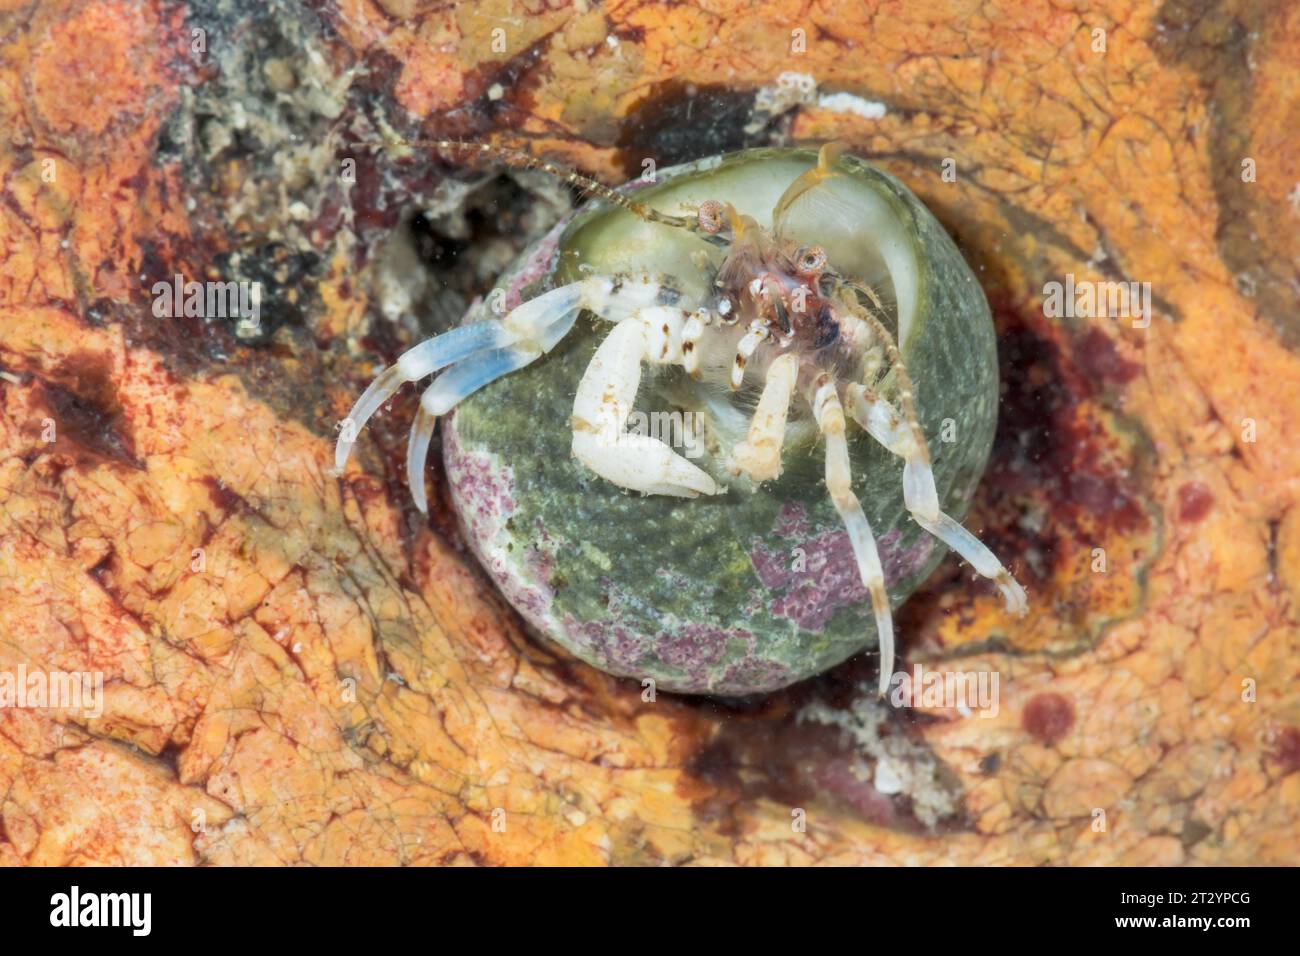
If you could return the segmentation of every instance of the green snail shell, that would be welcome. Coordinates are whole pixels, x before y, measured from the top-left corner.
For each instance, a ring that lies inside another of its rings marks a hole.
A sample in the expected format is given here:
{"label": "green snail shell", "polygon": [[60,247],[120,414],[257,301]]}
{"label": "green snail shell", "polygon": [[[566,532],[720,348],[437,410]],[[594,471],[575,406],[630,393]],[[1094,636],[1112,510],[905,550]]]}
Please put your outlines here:
{"label": "green snail shell", "polygon": [[[859,580],[847,535],[825,489],[823,451],[813,429],[794,423],[789,428],[781,478],[758,487],[728,475],[719,457],[707,455],[694,461],[730,490],[722,495],[692,499],[635,495],[591,473],[570,456],[572,404],[576,386],[609,324],[586,317],[553,353],[464,401],[444,424],[444,457],[452,495],[469,543],[504,594],[538,632],[604,672],[655,681],[657,688],[690,693],[738,695],[770,691],[819,673],[876,644],[871,602]],[[792,209],[788,232],[802,243],[823,245],[837,271],[873,285],[891,308],[931,453],[942,508],[959,520],[965,513],[988,458],[996,422],[998,391],[995,335],[983,292],[951,239],[918,198],[892,176],[846,155],[839,175],[821,186],[854,211],[848,219]],[[649,223],[606,203],[589,204],[558,234],[530,249],[497,286],[513,304],[588,272],[670,275],[687,294],[703,291],[705,278],[692,256],[702,243],[681,230]],[[654,184],[636,189],[636,198],[666,212],[710,198],[730,203],[765,227],[784,188],[817,160],[814,149],[759,149],[660,170]],[[945,549],[910,519],[902,498],[902,463],[850,424],[854,486],[877,537],[895,609],[934,570]],[[648,368],[635,406],[640,410],[691,409],[693,384],[678,368],[653,374]],[[724,436],[735,426],[713,423]]]}

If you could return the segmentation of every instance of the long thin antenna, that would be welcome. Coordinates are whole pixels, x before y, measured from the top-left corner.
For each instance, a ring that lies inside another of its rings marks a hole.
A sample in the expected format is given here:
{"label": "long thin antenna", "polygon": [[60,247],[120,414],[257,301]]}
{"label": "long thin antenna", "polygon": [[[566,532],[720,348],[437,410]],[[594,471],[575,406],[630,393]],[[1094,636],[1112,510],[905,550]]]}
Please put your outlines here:
{"label": "long thin antenna", "polygon": [[521,150],[489,144],[454,140],[403,140],[386,136],[383,142],[390,146],[434,149],[445,152],[469,153],[503,162],[514,168],[541,170],[569,185],[605,200],[647,221],[672,227],[694,231],[698,222],[695,218],[675,216],[659,212],[644,203],[637,201],[598,181],[585,176],[573,170],[533,156]]}

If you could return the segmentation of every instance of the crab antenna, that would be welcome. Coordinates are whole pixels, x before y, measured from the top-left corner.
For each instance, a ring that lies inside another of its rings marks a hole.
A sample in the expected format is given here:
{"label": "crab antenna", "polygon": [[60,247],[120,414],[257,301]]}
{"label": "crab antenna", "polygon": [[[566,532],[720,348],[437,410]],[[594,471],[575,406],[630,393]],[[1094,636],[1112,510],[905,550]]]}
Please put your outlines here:
{"label": "crab antenna", "polygon": [[395,138],[385,138],[384,142],[390,146],[430,148],[445,152],[467,153],[502,162],[514,168],[541,170],[569,185],[609,202],[647,221],[672,227],[694,230],[697,222],[695,218],[669,215],[653,209],[644,203],[632,199],[615,189],[575,171],[534,156],[522,150],[490,144],[457,140],[403,140]]}

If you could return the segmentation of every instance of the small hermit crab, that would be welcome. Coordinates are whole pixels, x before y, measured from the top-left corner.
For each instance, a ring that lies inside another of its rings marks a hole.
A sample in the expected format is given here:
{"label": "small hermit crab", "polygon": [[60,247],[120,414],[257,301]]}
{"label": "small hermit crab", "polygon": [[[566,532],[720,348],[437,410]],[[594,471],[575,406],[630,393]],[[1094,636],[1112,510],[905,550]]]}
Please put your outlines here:
{"label": "small hermit crab", "polygon": [[[774,689],[824,669],[872,643],[879,645],[882,695],[894,671],[893,609],[939,562],[941,540],[999,588],[1010,612],[1025,613],[1026,594],[994,554],[947,512],[964,513],[989,452],[997,402],[996,347],[983,294],[943,229],[902,184],[832,145],[810,150],[753,150],[660,172],[655,185],[617,191],[512,150],[442,141],[430,145],[549,170],[599,199],[527,253],[499,287],[499,314],[482,305],[472,321],[414,346],[374,380],[351,410],[336,448],[336,466],[344,469],[359,430],[402,385],[440,372],[424,392],[409,436],[408,485],[420,511],[427,509],[424,472],[436,420],[457,410],[444,427],[445,456],[455,502],[473,547],[512,603],[545,634],[600,668],[687,692],[740,694]],[[672,406],[669,432],[647,433],[638,405]],[[956,432],[932,461],[926,428]],[[685,448],[681,420],[693,425],[699,444]],[[828,526],[827,499],[840,528]],[[926,375],[914,386],[909,364]]]}

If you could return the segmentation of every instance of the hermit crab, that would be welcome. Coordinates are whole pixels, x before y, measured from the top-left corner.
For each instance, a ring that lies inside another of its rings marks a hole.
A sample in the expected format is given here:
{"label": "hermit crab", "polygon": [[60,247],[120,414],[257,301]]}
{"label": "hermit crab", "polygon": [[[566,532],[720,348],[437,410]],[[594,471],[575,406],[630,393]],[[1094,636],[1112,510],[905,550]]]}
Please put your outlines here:
{"label": "hermit crab", "polygon": [[[894,671],[893,609],[934,569],[946,544],[999,589],[1009,612],[1025,613],[1026,593],[989,549],[959,523],[987,459],[997,413],[996,351],[987,305],[973,276],[941,226],[901,183],[830,143],[820,149],[750,150],[667,170],[619,191],[509,149],[443,141],[431,146],[544,169],[595,196],[593,202],[529,251],[463,325],[418,343],[372,381],[344,420],[335,455],[341,473],[363,426],[403,384],[437,375],[423,393],[409,436],[406,478],[416,506],[426,510],[425,463],[440,417],[451,493],[472,546],[509,600],[539,631],[604,670],[685,692],[731,695],[771,690],[818,672],[876,643],[883,695]],[[646,433],[655,405],[674,427]]]}

